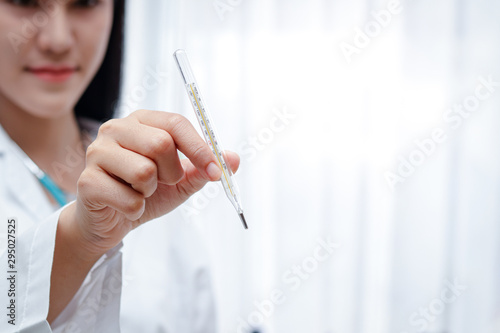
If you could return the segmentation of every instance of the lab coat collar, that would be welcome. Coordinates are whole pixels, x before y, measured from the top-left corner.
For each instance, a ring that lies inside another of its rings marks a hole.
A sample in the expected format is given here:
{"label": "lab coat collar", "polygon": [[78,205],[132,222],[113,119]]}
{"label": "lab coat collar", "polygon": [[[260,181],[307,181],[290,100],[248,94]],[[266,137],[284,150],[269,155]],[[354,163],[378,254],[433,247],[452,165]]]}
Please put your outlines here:
{"label": "lab coat collar", "polygon": [[1,125],[0,126],[0,155],[2,155],[6,153],[7,147],[8,142],[12,140],[10,138],[7,134]]}
{"label": "lab coat collar", "polygon": [[7,195],[14,199],[35,221],[39,221],[52,213],[51,204],[44,191],[42,186],[33,174],[29,171],[21,160],[12,152],[12,148],[15,144],[5,131],[0,125],[0,163],[3,164],[4,176]]}

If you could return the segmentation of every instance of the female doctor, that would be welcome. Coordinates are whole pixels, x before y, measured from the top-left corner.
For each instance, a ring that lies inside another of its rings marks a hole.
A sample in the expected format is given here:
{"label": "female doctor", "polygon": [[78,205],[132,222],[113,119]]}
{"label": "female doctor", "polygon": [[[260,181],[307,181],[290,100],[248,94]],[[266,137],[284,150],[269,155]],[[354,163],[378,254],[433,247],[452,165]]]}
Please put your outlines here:
{"label": "female doctor", "polygon": [[[215,315],[206,262],[193,225],[179,221],[173,210],[208,182],[218,180],[221,172],[210,149],[186,119],[174,113],[140,110],[122,119],[111,119],[112,103],[117,100],[120,75],[124,0],[0,0],[0,213],[3,231],[15,229],[16,239],[14,268],[7,268],[6,238],[2,240],[0,292],[1,297],[0,332],[116,332],[128,332],[215,332]],[[240,161],[236,154],[228,153],[228,161],[234,171]],[[135,228],[168,213],[171,221],[155,221]],[[177,150],[188,158],[180,161]]]}

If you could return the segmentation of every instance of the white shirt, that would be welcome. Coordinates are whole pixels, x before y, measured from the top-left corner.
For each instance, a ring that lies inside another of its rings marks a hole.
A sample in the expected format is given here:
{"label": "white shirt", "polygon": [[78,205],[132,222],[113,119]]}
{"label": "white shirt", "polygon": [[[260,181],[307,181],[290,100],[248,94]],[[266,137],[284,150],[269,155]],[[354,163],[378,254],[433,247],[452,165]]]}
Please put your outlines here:
{"label": "white shirt", "polygon": [[[50,278],[56,231],[60,209],[55,212],[40,183],[10,149],[14,143],[0,126],[0,240],[0,312],[0,332],[57,332],[87,333],[96,332],[173,332],[206,333],[215,332],[215,313],[206,253],[198,228],[190,222],[184,221],[179,213],[173,212],[164,217],[149,222],[130,233],[123,242],[100,258],[90,271],[81,287],[72,300],[50,327],[46,320],[49,304]],[[7,262],[7,221],[11,218],[16,218],[15,307],[15,326],[8,323],[8,306],[13,298],[8,296],[10,286]]]}

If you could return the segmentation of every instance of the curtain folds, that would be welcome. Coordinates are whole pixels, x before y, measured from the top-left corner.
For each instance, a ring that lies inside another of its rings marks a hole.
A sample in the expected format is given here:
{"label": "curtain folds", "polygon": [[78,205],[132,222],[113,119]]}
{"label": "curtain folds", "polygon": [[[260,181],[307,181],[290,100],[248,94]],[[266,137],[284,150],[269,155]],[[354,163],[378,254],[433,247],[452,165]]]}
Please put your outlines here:
{"label": "curtain folds", "polygon": [[400,1],[260,0],[191,0],[147,1],[129,0],[128,9],[125,82],[118,109],[122,116],[142,107],[181,113],[196,123],[172,56],[174,50],[185,47],[225,148],[239,152],[242,164],[237,176],[249,229],[245,232],[219,184],[210,184],[180,208],[187,223],[197,223],[205,232],[213,260],[220,332],[290,332],[409,333],[418,332],[480,333],[500,332],[499,262],[500,208],[500,111],[500,3],[489,0]]}

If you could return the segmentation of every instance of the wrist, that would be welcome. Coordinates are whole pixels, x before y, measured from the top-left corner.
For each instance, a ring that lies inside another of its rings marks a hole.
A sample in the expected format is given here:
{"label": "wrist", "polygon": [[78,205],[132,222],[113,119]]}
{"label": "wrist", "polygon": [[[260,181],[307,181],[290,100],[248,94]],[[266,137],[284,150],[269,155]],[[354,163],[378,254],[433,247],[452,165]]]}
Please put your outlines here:
{"label": "wrist", "polygon": [[99,248],[92,244],[84,234],[79,225],[77,219],[76,206],[76,202],[74,202],[67,206],[60,214],[57,233],[58,240],[66,245],[65,248],[69,250],[68,254],[85,264],[92,266],[106,251]]}

